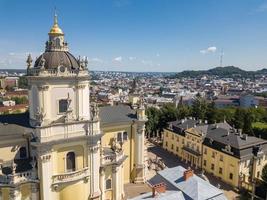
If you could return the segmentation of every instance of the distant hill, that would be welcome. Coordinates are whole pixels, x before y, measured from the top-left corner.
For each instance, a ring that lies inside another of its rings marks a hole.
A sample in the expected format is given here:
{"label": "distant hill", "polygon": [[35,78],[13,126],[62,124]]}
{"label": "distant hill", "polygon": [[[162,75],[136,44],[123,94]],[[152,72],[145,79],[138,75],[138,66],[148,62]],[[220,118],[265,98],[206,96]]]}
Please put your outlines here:
{"label": "distant hill", "polygon": [[234,78],[238,77],[249,78],[255,78],[255,76],[260,75],[266,74],[267,76],[267,69],[263,69],[255,71],[249,71],[243,70],[237,67],[231,66],[227,66],[225,67],[217,67],[207,70],[187,70],[176,74],[176,77],[179,78],[183,78],[188,77],[195,78],[206,75],[215,76],[217,76],[223,78]]}

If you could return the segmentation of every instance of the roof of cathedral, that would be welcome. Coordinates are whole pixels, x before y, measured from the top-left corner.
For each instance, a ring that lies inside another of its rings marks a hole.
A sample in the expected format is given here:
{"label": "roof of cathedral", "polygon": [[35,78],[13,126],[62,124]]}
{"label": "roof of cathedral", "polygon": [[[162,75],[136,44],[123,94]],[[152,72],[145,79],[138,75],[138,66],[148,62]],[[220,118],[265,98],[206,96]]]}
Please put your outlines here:
{"label": "roof of cathedral", "polygon": [[133,120],[137,119],[136,113],[130,106],[126,105],[117,105],[115,106],[110,106],[100,107],[100,121],[101,125],[114,123],[129,122],[133,121]]}
{"label": "roof of cathedral", "polygon": [[27,113],[24,113],[20,114],[14,114],[4,115],[0,115],[0,135],[2,139],[7,138],[13,137],[11,138],[19,138],[23,136],[23,134],[31,132],[32,127],[30,126],[29,121],[29,114]]}
{"label": "roof of cathedral", "polygon": [[70,69],[78,69],[79,67],[79,65],[77,59],[70,53],[66,51],[46,51],[48,52],[44,52],[35,62],[34,68],[35,67],[39,67],[42,59],[46,60],[45,61],[44,65],[45,69],[57,68],[59,66],[64,66]]}

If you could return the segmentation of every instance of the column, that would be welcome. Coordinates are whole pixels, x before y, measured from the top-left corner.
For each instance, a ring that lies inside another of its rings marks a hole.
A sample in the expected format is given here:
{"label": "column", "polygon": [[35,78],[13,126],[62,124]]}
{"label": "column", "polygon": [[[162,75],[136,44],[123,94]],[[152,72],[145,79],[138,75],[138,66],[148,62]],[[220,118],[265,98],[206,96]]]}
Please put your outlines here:
{"label": "column", "polygon": [[105,200],[105,172],[104,168],[101,167],[100,170],[100,186],[101,196],[101,200]]}
{"label": "column", "polygon": [[9,199],[10,200],[21,200],[21,196],[22,198],[21,193],[19,189],[20,188],[10,188]]}
{"label": "column", "polygon": [[38,156],[38,177],[40,178],[40,182],[42,182],[42,186],[40,189],[40,195],[41,199],[55,199],[56,186],[54,188],[50,188],[52,187],[52,177],[53,173],[52,156],[51,152],[48,150],[43,149],[40,151],[39,149]]}
{"label": "column", "polygon": [[39,200],[39,187],[37,183],[33,183],[31,186],[31,200]]}
{"label": "column", "polygon": [[135,145],[135,183],[142,183],[145,181],[144,172],[145,168],[144,155],[144,151],[145,147],[144,142],[144,133],[145,127],[143,123],[142,124],[138,124],[137,132],[136,136]]}
{"label": "column", "polygon": [[112,166],[112,188],[113,200],[120,200],[119,188],[120,188],[118,184],[118,167],[114,166]]}
{"label": "column", "polygon": [[97,144],[93,146],[89,146],[89,160],[88,158],[89,164],[91,178],[90,183],[90,199],[99,199],[100,195],[99,182],[100,176],[99,172],[100,168],[100,152],[99,143],[97,143]]}

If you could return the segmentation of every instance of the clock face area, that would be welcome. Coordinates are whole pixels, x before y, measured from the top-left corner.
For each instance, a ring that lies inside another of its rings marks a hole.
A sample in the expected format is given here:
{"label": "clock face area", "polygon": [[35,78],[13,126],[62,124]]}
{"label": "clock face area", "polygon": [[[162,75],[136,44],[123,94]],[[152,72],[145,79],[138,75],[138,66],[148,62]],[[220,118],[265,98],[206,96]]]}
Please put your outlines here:
{"label": "clock face area", "polygon": [[59,69],[60,72],[63,73],[65,72],[65,67],[64,66],[60,66]]}

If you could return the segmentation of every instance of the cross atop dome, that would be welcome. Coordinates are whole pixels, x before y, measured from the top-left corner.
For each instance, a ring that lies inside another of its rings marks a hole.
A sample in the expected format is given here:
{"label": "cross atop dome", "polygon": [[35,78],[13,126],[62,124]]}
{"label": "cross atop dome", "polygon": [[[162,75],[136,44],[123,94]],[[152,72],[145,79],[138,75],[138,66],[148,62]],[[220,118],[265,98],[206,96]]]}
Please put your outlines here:
{"label": "cross atop dome", "polygon": [[64,35],[64,34],[61,28],[59,27],[58,22],[58,18],[55,10],[54,17],[54,23],[51,29],[50,28],[50,32],[47,34],[52,35]]}

